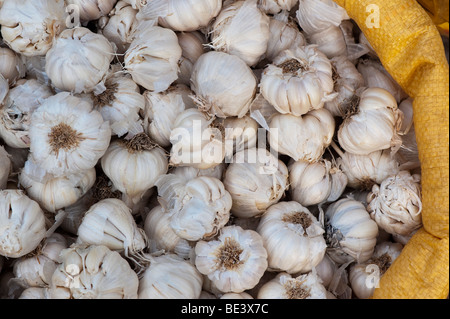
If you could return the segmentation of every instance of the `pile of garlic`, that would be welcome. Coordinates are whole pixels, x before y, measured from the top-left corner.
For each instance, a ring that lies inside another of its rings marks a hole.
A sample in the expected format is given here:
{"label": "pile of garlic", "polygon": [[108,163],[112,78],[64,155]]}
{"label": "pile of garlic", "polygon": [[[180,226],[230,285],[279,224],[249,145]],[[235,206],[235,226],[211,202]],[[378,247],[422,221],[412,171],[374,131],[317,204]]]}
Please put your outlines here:
{"label": "pile of garlic", "polygon": [[152,299],[169,298],[196,299],[333,299],[370,298],[383,275],[421,224],[421,173],[414,133],[412,101],[387,72],[347,12],[331,0],[26,0],[5,0],[0,3],[0,299],[67,299],[90,298]]}

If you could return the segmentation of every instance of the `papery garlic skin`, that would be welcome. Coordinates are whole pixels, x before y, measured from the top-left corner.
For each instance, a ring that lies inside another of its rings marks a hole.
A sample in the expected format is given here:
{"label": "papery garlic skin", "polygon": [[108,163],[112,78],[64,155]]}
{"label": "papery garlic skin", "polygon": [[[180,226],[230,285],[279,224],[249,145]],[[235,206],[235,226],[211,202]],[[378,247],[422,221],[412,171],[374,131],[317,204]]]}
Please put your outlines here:
{"label": "papery garlic skin", "polygon": [[[222,52],[210,51],[202,55],[195,64],[192,72],[191,81],[191,88],[195,94],[200,108],[222,118],[232,116],[243,117],[248,111],[253,98],[256,92],[257,86],[256,78],[251,70],[241,59],[236,56]],[[219,79],[216,74],[222,74]]]}
{"label": "papery garlic skin", "polygon": [[24,77],[26,69],[24,64],[19,54],[7,47],[0,47],[0,73],[7,81],[10,86],[14,85],[17,80]]}
{"label": "papery garlic skin", "polygon": [[279,202],[269,207],[266,212],[262,215],[256,231],[260,234],[263,239],[268,256],[268,265],[269,269],[277,271],[284,271],[290,274],[306,273],[310,271],[320,263],[324,256],[327,248],[323,235],[325,231],[322,226],[316,218],[307,208],[295,201]]}
{"label": "papery garlic skin", "polygon": [[105,246],[99,245],[74,245],[62,251],[61,255],[62,261],[53,275],[50,290],[50,295],[52,299],[136,299],[138,295],[139,280],[137,275],[126,260],[117,252],[112,251]]}
{"label": "papery garlic skin", "polygon": [[335,121],[329,110],[322,108],[320,109],[311,111],[301,116],[296,116],[289,114],[279,114],[272,117],[269,125],[270,129],[268,134],[269,144],[275,151],[289,156],[296,161],[301,160],[312,162],[319,160],[324,153],[326,148],[331,144],[334,135]]}
{"label": "papery garlic skin", "polygon": [[367,198],[368,205],[367,210],[372,218],[376,221],[379,226],[390,234],[408,235],[422,226],[422,213],[421,183],[420,185],[421,176],[417,174],[411,174],[409,171],[403,170],[396,174],[388,177],[379,185],[374,185]]}
{"label": "papery garlic skin", "polygon": [[0,106],[1,117],[0,120],[0,135],[8,146],[18,148],[26,148],[30,147],[29,128],[32,114],[44,101],[47,98],[54,95],[50,88],[34,79],[16,81],[16,85],[10,89],[3,102]]}
{"label": "papery garlic skin", "polygon": [[258,132],[259,126],[257,122],[246,114],[243,118],[233,117],[228,117],[221,122],[224,128],[225,132],[225,139],[226,157],[231,158],[236,152],[256,147],[257,145]]}
{"label": "papery garlic skin", "polygon": [[364,155],[380,150],[391,149],[396,152],[401,144],[401,139],[398,134],[402,120],[402,113],[398,108],[395,98],[386,90],[379,88],[367,88],[361,94],[357,113],[353,114],[346,118],[339,128],[337,135],[340,145],[344,150],[353,154]]}
{"label": "papery garlic skin", "polygon": [[181,177],[186,181],[202,176],[208,176],[216,178],[222,180],[223,175],[226,169],[226,163],[222,163],[218,165],[208,169],[200,169],[189,166],[179,166],[174,168],[170,173]]}
{"label": "papery garlic skin", "polygon": [[343,32],[339,26],[332,26],[324,30],[311,34],[307,37],[307,41],[312,44],[315,44],[320,52],[322,52],[330,59],[340,56],[347,56],[347,47]]}
{"label": "papery garlic skin", "polygon": [[413,109],[413,98],[407,98],[400,103],[398,107],[402,112],[404,116],[401,129],[400,130],[401,134],[402,144],[399,149],[395,156],[400,165],[405,166],[411,169],[420,169],[420,162],[415,129],[413,117],[414,114]]}
{"label": "papery garlic skin", "polygon": [[51,86],[51,81],[46,73],[45,68],[46,59],[45,55],[41,56],[36,56],[28,57],[21,55],[21,59],[25,66],[26,75],[28,79],[35,79],[39,81],[39,82],[48,86]]}
{"label": "papery garlic skin", "polygon": [[26,0],[22,1],[10,0],[5,0],[0,10],[0,16],[1,32],[3,40],[16,52],[26,56],[45,55],[52,46],[55,38],[66,28],[66,20],[67,14],[65,10],[64,0]]}
{"label": "papery garlic skin", "polygon": [[264,148],[252,148],[243,151],[237,152],[225,172],[223,182],[226,190],[230,193],[233,200],[233,205],[231,211],[234,216],[244,218],[257,217],[264,213],[268,207],[278,202],[289,187],[288,182],[288,170],[285,164]]}
{"label": "papery garlic skin", "polygon": [[33,299],[31,300],[40,299],[51,299],[49,293],[49,288],[31,287],[24,289],[18,299]]}
{"label": "papery garlic skin", "polygon": [[152,25],[152,23],[139,23],[136,29],[133,40],[126,52],[124,58],[125,70],[130,73],[134,81],[146,89],[156,92],[161,92],[166,90],[178,77],[179,68],[178,63],[182,55],[182,50],[179,44],[175,32],[169,29]]}
{"label": "papery garlic skin", "polygon": [[82,24],[85,25],[90,21],[99,19],[100,17],[105,16],[113,9],[117,1],[118,0],[65,0],[67,6],[76,6],[78,9],[77,13],[79,14],[79,18]]}
{"label": "papery garlic skin", "polygon": [[328,247],[327,252],[334,261],[339,264],[343,264],[350,261],[363,262],[367,261],[372,255],[376,244],[378,233],[378,225],[371,218],[365,207],[362,203],[351,198],[343,198],[329,205],[325,212],[325,219],[326,239]]}
{"label": "papery garlic skin", "polygon": [[270,14],[276,14],[280,12],[281,11],[290,11],[298,2],[298,0],[258,0],[258,7],[264,12]]}
{"label": "papery garlic skin", "polygon": [[262,75],[260,86],[261,92],[265,99],[274,106],[277,111],[283,114],[292,114],[296,116],[300,116],[312,110],[322,108],[325,102],[335,97],[336,94],[332,94],[333,90],[332,70],[331,63],[327,57],[314,46],[308,45],[303,47],[294,47],[293,49],[282,51],[279,55],[275,57],[272,63],[266,67]]}
{"label": "papery garlic skin", "polygon": [[0,190],[0,202],[2,203],[0,213],[0,255],[12,258],[18,258],[32,252],[39,244],[46,234],[46,230],[45,219],[43,210],[39,207],[38,203],[31,199],[21,190],[10,190]]}
{"label": "papery garlic skin", "polygon": [[5,189],[7,186],[8,180],[13,168],[12,163],[10,158],[10,154],[6,151],[4,147],[0,145],[0,190]]}
{"label": "papery garlic skin", "polygon": [[188,181],[176,175],[169,174],[159,178],[156,184],[158,188],[159,201],[170,216],[170,226],[177,235],[182,238],[191,241],[197,241],[203,239],[209,239],[215,236],[218,232],[229,221],[232,202],[231,195],[226,191],[222,182],[218,179],[207,176],[201,176]]}
{"label": "papery garlic skin", "polygon": [[267,268],[267,252],[264,247],[262,238],[257,232],[250,230],[244,230],[238,226],[225,226],[221,231],[217,239],[209,241],[198,241],[195,247],[195,264],[198,270],[209,278],[219,290],[225,293],[232,292],[239,293],[252,288],[257,284]]}
{"label": "papery garlic skin", "polygon": [[58,176],[77,172],[81,170],[93,168],[106,151],[111,138],[111,130],[108,122],[104,121],[100,113],[92,108],[91,104],[66,92],[62,92],[48,98],[33,112],[29,129],[31,155],[33,160],[44,170]]}
{"label": "papery garlic skin", "polygon": [[296,276],[291,275],[285,272],[279,272],[276,277],[263,285],[259,290],[257,295],[257,299],[327,299],[327,292],[324,286],[322,285],[321,280],[315,273],[311,272]]}
{"label": "papery garlic skin", "polygon": [[299,7],[295,14],[300,26],[306,34],[313,34],[324,30],[332,26],[339,26],[343,20],[347,20],[350,19],[346,10],[338,5],[332,0],[299,0]]}
{"label": "papery garlic skin", "polygon": [[19,175],[19,184],[25,189],[28,196],[32,199],[39,203],[42,208],[55,214],[58,210],[73,204],[87,192],[94,184],[96,177],[96,173],[95,168],[86,169],[69,175],[59,176],[55,176],[41,172],[41,168],[29,158],[25,164],[24,168]]}
{"label": "papery garlic skin", "polygon": [[174,254],[166,254],[160,256],[151,258],[150,264],[143,274],[139,284],[138,299],[198,299],[202,291],[203,277],[193,264]]}
{"label": "papery garlic skin", "polygon": [[226,293],[220,296],[220,299],[254,299],[251,295],[245,292],[240,292],[242,293]]}
{"label": "papery garlic skin", "polygon": [[269,26],[270,18],[257,7],[257,0],[248,0],[244,1],[240,0],[228,4],[223,8],[210,27],[211,38],[211,42],[210,46],[217,51],[222,51],[240,58],[249,66],[255,65],[266,51],[269,37]]}
{"label": "papery garlic skin", "polygon": [[102,92],[102,82],[109,69],[109,66],[113,59],[115,52],[115,48],[103,35],[95,33],[84,27],[76,27],[74,28],[65,30],[55,39],[51,49],[47,52],[46,57],[45,71],[50,79],[53,86],[60,90],[76,93]]}
{"label": "papery garlic skin", "polygon": [[183,84],[190,87],[190,80],[192,73],[193,67],[195,63],[201,55],[208,51],[206,46],[207,42],[205,35],[204,35],[199,31],[193,31],[191,32],[181,32],[177,33],[178,41],[180,46],[182,50],[182,56],[179,62],[180,71],[178,77],[178,78],[174,83]]}

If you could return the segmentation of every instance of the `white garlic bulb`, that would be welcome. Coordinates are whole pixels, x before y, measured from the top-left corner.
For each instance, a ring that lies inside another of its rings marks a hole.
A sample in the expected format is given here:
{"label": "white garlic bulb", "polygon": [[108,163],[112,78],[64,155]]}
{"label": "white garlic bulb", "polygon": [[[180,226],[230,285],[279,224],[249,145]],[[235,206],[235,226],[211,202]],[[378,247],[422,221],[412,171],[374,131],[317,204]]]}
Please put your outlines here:
{"label": "white garlic bulb", "polygon": [[405,170],[401,170],[396,174],[390,176],[383,180],[380,185],[374,185],[367,197],[368,206],[367,210],[372,218],[376,221],[379,227],[391,234],[408,235],[422,226],[422,207],[420,175],[411,173]]}
{"label": "white garlic bulb", "polygon": [[7,81],[9,85],[14,85],[17,80],[24,77],[26,70],[25,65],[21,58],[19,54],[7,47],[0,47],[0,73]]}
{"label": "white garlic bulb", "polygon": [[262,216],[256,230],[262,237],[268,256],[268,264],[269,270],[286,272],[290,274],[305,273],[310,271],[320,263],[324,256],[327,248],[323,235],[325,232],[322,226],[316,218],[307,208],[295,201],[280,202],[270,206]]}
{"label": "white garlic bulb", "polygon": [[274,106],[277,111],[283,114],[292,114],[296,116],[300,116],[312,110],[322,108],[325,102],[335,98],[336,93],[332,93],[333,89],[332,70],[331,63],[328,58],[313,45],[308,45],[302,47],[298,46],[290,50],[282,51],[279,55],[274,58],[273,62],[266,67],[261,77],[260,88],[262,94],[267,101]]}
{"label": "white garlic bulb", "polygon": [[239,293],[252,288],[257,284],[267,268],[268,264],[267,259],[267,252],[264,247],[262,237],[256,232],[252,230],[245,230],[238,226],[225,226],[221,231],[217,239],[208,241],[198,241],[195,247],[195,264],[198,270],[209,278],[218,289],[224,293],[234,292]]}
{"label": "white garlic bulb", "polygon": [[233,200],[233,204],[231,211],[234,216],[244,218],[257,217],[264,213],[268,207],[276,203],[281,199],[288,187],[288,171],[287,166],[270,152],[264,148],[252,148],[243,151],[237,152],[225,172],[223,182],[226,190],[230,193]]}
{"label": "white garlic bulb", "polygon": [[334,57],[330,60],[333,68],[333,72],[334,90],[339,94],[333,100],[325,102],[324,107],[331,112],[334,116],[345,117],[345,115],[356,107],[354,104],[358,102],[359,99],[357,94],[358,90],[364,85],[364,79],[355,66],[345,55]]}
{"label": "white garlic bulb", "polygon": [[123,253],[127,257],[140,259],[143,250],[147,247],[148,239],[143,229],[137,226],[130,209],[126,205],[123,201],[115,198],[108,198],[99,201],[90,207],[88,211],[84,214],[82,221],[78,229],[77,243],[89,245],[102,245],[107,247],[111,250]]}
{"label": "white garlic bulb", "polygon": [[264,12],[270,14],[276,14],[282,11],[288,12],[289,11],[298,3],[298,0],[258,0],[258,7]]}
{"label": "white garlic bulb", "polygon": [[257,146],[258,131],[259,127],[258,123],[254,119],[247,115],[241,118],[235,117],[228,117],[219,122],[223,125],[225,132],[225,141],[226,157],[231,158],[236,152],[241,151],[245,149],[253,148]]}
{"label": "white garlic bulb", "polygon": [[287,155],[296,161],[301,160],[312,162],[317,161],[324,154],[325,150],[331,143],[334,135],[335,123],[334,118],[328,110],[322,108],[317,110],[313,110],[301,116],[296,116],[289,114],[282,114],[274,115],[269,123],[270,129],[268,135],[269,143],[272,148],[279,153]]}
{"label": "white garlic bulb", "polygon": [[167,254],[155,257],[150,256],[150,264],[144,272],[140,281],[138,295],[139,299],[198,299],[202,290],[203,278],[194,265],[178,256],[174,254]]}
{"label": "white garlic bulb", "polygon": [[7,80],[0,74],[0,105],[2,104],[6,96],[9,91],[9,84]]}
{"label": "white garlic bulb", "polygon": [[220,296],[220,299],[254,299],[251,295],[245,292],[240,292],[242,293],[226,293]]}
{"label": "white garlic bulb", "polygon": [[15,86],[10,89],[3,102],[0,106],[1,117],[0,120],[0,135],[8,146],[18,148],[28,148],[30,144],[29,130],[32,113],[43,103],[46,98],[54,95],[49,87],[34,79],[22,79],[17,81]]}
{"label": "white garlic bulb", "polygon": [[77,13],[79,16],[80,21],[83,25],[87,25],[88,21],[96,20],[103,16],[106,16],[114,7],[117,1],[118,0],[65,0],[67,7],[73,6],[77,6]]}
{"label": "white garlic bulb", "polygon": [[144,131],[158,144],[163,147],[171,146],[170,137],[177,116],[186,109],[196,107],[189,95],[193,94],[189,87],[183,84],[177,84],[171,86],[165,91],[157,93],[148,90],[143,93],[145,100],[145,105],[143,110],[141,110],[141,115],[143,118]]}
{"label": "white garlic bulb", "polygon": [[400,254],[403,248],[403,245],[399,243],[383,242],[376,246],[372,257],[367,261],[363,263],[357,263],[352,265],[349,270],[349,279],[353,293],[358,299],[367,299],[371,298],[378,284],[380,279]]}
{"label": "white garlic bulb", "polygon": [[325,214],[325,228],[326,232],[325,237],[328,245],[327,252],[334,261],[339,264],[343,264],[350,261],[363,262],[367,261],[372,255],[376,244],[378,233],[378,226],[374,220],[372,220],[364,205],[360,202],[348,197],[338,200],[327,207]]}
{"label": "white garlic bulb", "polygon": [[244,61],[249,66],[253,66],[259,61],[266,51],[269,37],[269,25],[270,17],[260,10],[257,5],[257,0],[239,0],[228,4],[224,6],[210,27],[211,46],[214,50],[225,52],[238,57]]}
{"label": "white garlic bulb", "polygon": [[5,189],[6,189],[8,181],[8,180],[13,169],[13,167],[10,154],[6,151],[4,147],[0,145],[0,190]]}
{"label": "white garlic bulb", "polygon": [[111,139],[111,130],[108,122],[104,121],[100,113],[92,108],[91,104],[66,92],[62,92],[48,98],[33,112],[29,129],[30,149],[33,160],[44,170],[55,175],[62,175],[76,172],[94,167],[105,152]]}
{"label": "white garlic bulb", "polygon": [[311,34],[307,37],[309,43],[317,45],[318,50],[326,55],[330,59],[334,57],[343,56],[347,56],[347,45],[344,36],[343,32],[339,26],[330,26],[330,27],[322,31]]}
{"label": "white garlic bulb", "polygon": [[223,184],[220,180],[213,177],[205,176],[201,176],[188,181],[176,175],[169,174],[160,177],[157,182],[159,200],[164,208],[170,216],[170,225],[175,233],[180,237],[190,241],[196,241],[202,239],[208,239],[214,237],[218,232],[229,220],[232,201],[230,194],[225,189]]}
{"label": "white garlic bulb", "polygon": [[314,272],[303,274],[296,276],[291,275],[285,272],[279,272],[277,276],[263,285],[259,290],[257,295],[257,299],[327,299],[327,292],[324,286],[322,285],[321,280]]}
{"label": "white garlic bulb", "polygon": [[30,287],[23,290],[18,299],[30,299],[34,300],[39,299],[50,299],[49,288],[34,287]]}
{"label": "white garlic bulb", "polygon": [[366,155],[379,150],[392,149],[394,154],[398,149],[402,142],[398,133],[401,127],[401,123],[403,118],[403,114],[398,108],[395,98],[386,90],[379,88],[367,88],[361,93],[359,102],[355,111],[349,113],[340,126],[337,135],[340,145],[344,150],[356,155]]}
{"label": "white garlic bulb", "polygon": [[0,211],[0,255],[12,258],[17,258],[25,255],[33,251],[45,237],[46,231],[45,219],[43,210],[40,208],[38,203],[31,199],[21,190],[7,190],[0,190],[0,202],[2,203]]}
{"label": "white garlic bulb", "polygon": [[16,52],[26,56],[45,55],[52,46],[56,37],[66,28],[66,20],[67,14],[65,11],[65,4],[63,0],[26,0],[22,1],[10,0],[5,0],[1,8],[0,13],[1,34],[4,41]]}
{"label": "white garlic bulb", "polygon": [[339,26],[343,20],[347,20],[350,19],[345,9],[332,0],[299,0],[299,7],[296,13],[297,20],[300,26],[306,34],[310,35],[324,30],[332,26]]}
{"label": "white garlic bulb", "polygon": [[115,53],[115,47],[101,34],[95,33],[84,27],[77,27],[65,30],[55,39],[51,48],[46,55],[45,71],[50,79],[53,86],[60,90],[76,93],[86,93],[95,92],[99,93],[104,90],[103,85],[104,78],[108,71]]}
{"label": "white garlic bulb", "polygon": [[159,205],[150,210],[150,211],[147,215],[144,222],[144,230],[149,240],[149,253],[155,253],[162,250],[168,253],[174,253],[184,259],[189,259],[193,250],[193,247],[188,240],[181,238],[175,233],[170,224],[171,215],[160,205]]}
{"label": "white garlic bulb", "polygon": [[[235,116],[240,117],[244,116],[249,110],[250,105],[257,89],[257,83],[256,78],[250,68],[241,59],[236,56],[222,52],[210,51],[202,55],[197,61],[194,66],[191,78],[191,88],[195,94],[195,99],[199,106],[199,108],[219,117]],[[216,76],[221,73],[221,77]]]}
{"label": "white garlic bulb", "polygon": [[288,167],[289,172],[290,192],[293,200],[297,201],[304,206],[309,206],[327,202],[332,202],[338,199],[344,191],[347,185],[347,177],[337,166],[337,165],[325,159],[320,159],[317,161],[311,163],[303,160],[295,161],[291,161]]}
{"label": "white garlic bulb", "polygon": [[87,192],[94,184],[96,177],[96,172],[94,167],[67,175],[57,176],[43,172],[41,168],[29,157],[23,168],[19,175],[19,184],[25,189],[28,196],[32,199],[39,203],[42,208],[55,214],[58,210],[73,204]]}
{"label": "white garlic bulb", "polygon": [[102,245],[73,245],[61,252],[61,263],[56,270],[52,277],[52,282],[50,288],[50,293],[51,299],[136,299],[138,295],[139,280],[137,275],[130,266],[128,262],[117,252],[113,251]]}
{"label": "white garlic bulb", "polygon": [[179,113],[174,122],[173,127],[170,133],[170,140],[172,145],[170,153],[170,164],[174,166],[191,166],[200,169],[209,169],[222,163],[225,157],[225,150],[224,135],[220,127],[216,125],[214,118],[196,108],[190,108]]}
{"label": "white garlic bulb", "polygon": [[178,42],[178,39],[174,31],[163,27],[155,26],[150,23],[141,23],[137,25],[133,40],[126,52],[124,58],[125,70],[130,73],[134,81],[146,89],[156,92],[161,92],[166,90],[178,77],[179,68],[178,63],[182,55],[182,50]]}
{"label": "white garlic bulb", "polygon": [[190,87],[190,80],[192,73],[193,67],[195,63],[201,55],[208,51],[206,46],[207,42],[205,35],[198,31],[193,31],[191,32],[181,32],[177,33],[178,41],[180,46],[182,50],[182,55],[179,62],[180,71],[178,77],[175,83],[180,83]]}
{"label": "white garlic bulb", "polygon": [[200,169],[189,166],[179,166],[174,168],[170,173],[181,177],[186,181],[188,181],[197,177],[204,176],[208,176],[216,178],[222,180],[223,175],[226,169],[226,163],[222,163],[218,165],[211,168],[205,169]]}

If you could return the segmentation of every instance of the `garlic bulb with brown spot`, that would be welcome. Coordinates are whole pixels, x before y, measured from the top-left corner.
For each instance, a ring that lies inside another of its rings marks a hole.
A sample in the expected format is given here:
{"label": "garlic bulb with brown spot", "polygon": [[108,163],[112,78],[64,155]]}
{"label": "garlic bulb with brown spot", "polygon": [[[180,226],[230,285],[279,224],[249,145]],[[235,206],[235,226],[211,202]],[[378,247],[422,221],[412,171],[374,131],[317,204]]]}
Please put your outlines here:
{"label": "garlic bulb with brown spot", "polygon": [[11,173],[12,173],[13,167],[10,154],[6,151],[4,147],[0,145],[0,190],[5,189],[6,189],[9,178]]}
{"label": "garlic bulb with brown spot", "polygon": [[262,237],[268,256],[268,264],[269,270],[276,271],[284,271],[290,274],[305,273],[310,271],[320,263],[324,256],[327,248],[323,235],[325,232],[322,226],[316,218],[307,208],[295,201],[289,201],[287,202],[280,202],[270,206],[262,216],[256,230]]}
{"label": "garlic bulb with brown spot", "polygon": [[292,114],[296,116],[300,116],[312,110],[318,109],[322,108],[325,102],[335,98],[336,93],[333,93],[332,66],[328,58],[313,45],[297,46],[289,50],[282,51],[265,69],[262,75],[260,86],[261,93],[268,102],[274,106],[277,111],[283,114]]}
{"label": "garlic bulb with brown spot", "polygon": [[96,20],[103,16],[107,16],[114,7],[117,1],[118,0],[65,0],[67,7],[73,6],[77,6],[77,14],[79,14],[79,18],[81,23],[86,26],[89,21]]}
{"label": "garlic bulb with brown spot", "polygon": [[104,89],[103,84],[104,78],[114,57],[115,52],[115,48],[107,38],[100,34],[95,33],[84,27],[77,27],[65,30],[55,39],[51,48],[46,55],[45,70],[53,86],[57,89],[74,93],[88,93],[92,92],[101,93]]}
{"label": "garlic bulb with brown spot", "polygon": [[[191,88],[195,94],[195,99],[200,109],[222,118],[232,116],[243,117],[249,110],[249,108],[257,89],[257,83],[256,78],[252,71],[241,59],[236,56],[222,52],[210,51],[202,55],[195,64],[192,72],[191,81]],[[221,73],[221,77],[216,76]]]}
{"label": "garlic bulb with brown spot", "polygon": [[285,272],[279,272],[277,276],[263,285],[259,290],[257,295],[257,299],[327,299],[327,292],[324,286],[322,285],[321,280],[314,272],[298,275],[291,275]]}
{"label": "garlic bulb with brown spot", "polygon": [[117,252],[113,251],[102,245],[73,245],[61,252],[61,263],[56,270],[52,277],[52,282],[50,288],[50,293],[51,299],[136,299],[138,295],[139,280],[137,275],[130,266],[128,262]]}
{"label": "garlic bulb with brown spot", "polygon": [[45,55],[52,46],[56,37],[66,28],[66,21],[67,15],[64,0],[27,0],[21,1],[9,0],[5,0],[0,11],[0,16],[1,32],[3,40],[17,53],[27,56]]}
{"label": "garlic bulb with brown spot", "polygon": [[201,55],[208,51],[206,46],[207,42],[205,35],[198,31],[192,31],[190,32],[181,32],[177,33],[178,41],[180,46],[182,50],[182,55],[179,62],[180,71],[178,77],[175,83],[180,83],[190,87],[190,80],[192,73],[193,67],[195,63]]}
{"label": "garlic bulb with brown spot", "polygon": [[233,204],[231,211],[234,216],[246,218],[253,217],[257,217],[263,214],[268,207],[280,201],[288,188],[288,170],[285,164],[271,153],[264,148],[252,148],[235,153],[232,161],[226,169],[223,181],[226,190],[230,193],[233,200]]}
{"label": "garlic bulb with brown spot", "polygon": [[44,170],[58,176],[78,172],[82,170],[93,168],[107,150],[111,137],[111,130],[108,122],[104,121],[100,113],[94,110],[91,104],[66,92],[62,92],[46,99],[39,108],[34,111],[31,118],[29,130],[31,157]]}
{"label": "garlic bulb with brown spot", "polygon": [[389,176],[378,185],[374,185],[367,197],[367,210],[372,218],[376,221],[379,227],[391,234],[408,235],[422,226],[422,209],[421,186],[420,182],[421,176],[417,174],[411,174],[409,171],[401,170],[397,174]]}
{"label": "garlic bulb with brown spot", "polygon": [[46,85],[41,83],[37,80],[33,79],[21,79],[10,89],[4,100],[0,105],[0,110],[1,114],[0,121],[0,136],[5,142],[9,146],[17,148],[26,148],[30,147],[29,129],[31,122],[31,117],[34,111],[43,103],[45,99],[53,95],[52,90]]}
{"label": "garlic bulb with brown spot", "polygon": [[218,289],[224,293],[234,292],[239,293],[252,288],[257,284],[267,268],[268,264],[267,259],[267,252],[264,247],[262,238],[258,233],[252,230],[245,230],[238,226],[226,226],[221,231],[217,239],[206,241],[201,240],[196,243],[195,250],[195,264],[198,270],[209,278]]}
{"label": "garlic bulb with brown spot", "polygon": [[298,0],[258,0],[258,7],[264,12],[270,14],[276,14],[280,12],[281,11],[287,12],[291,10],[298,2]]}
{"label": "garlic bulb with brown spot", "polygon": [[46,232],[45,218],[44,213],[37,202],[29,198],[24,191],[18,190],[0,190],[0,202],[2,203],[0,211],[0,255],[10,258],[19,258],[33,251],[40,243],[44,239]]}
{"label": "garlic bulb with brown spot", "polygon": [[177,175],[169,174],[160,177],[156,183],[158,190],[158,194],[161,205],[167,212],[170,216],[170,225],[175,233],[182,238],[191,241],[197,241],[203,239],[207,240],[215,236],[228,221],[230,217],[230,211],[232,203],[232,199],[229,193],[219,179],[207,176],[201,176],[187,181]]}
{"label": "garlic bulb with brown spot", "polygon": [[10,86],[14,85],[17,80],[25,76],[26,68],[24,63],[21,58],[21,56],[11,49],[7,47],[0,47],[0,73],[7,81]]}

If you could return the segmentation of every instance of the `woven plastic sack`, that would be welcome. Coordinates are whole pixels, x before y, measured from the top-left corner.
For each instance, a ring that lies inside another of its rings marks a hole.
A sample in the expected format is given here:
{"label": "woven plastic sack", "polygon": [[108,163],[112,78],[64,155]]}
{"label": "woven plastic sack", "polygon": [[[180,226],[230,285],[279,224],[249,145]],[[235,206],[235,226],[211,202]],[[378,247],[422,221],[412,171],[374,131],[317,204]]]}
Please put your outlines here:
{"label": "woven plastic sack", "polygon": [[409,96],[413,98],[414,122],[422,173],[423,228],[417,231],[404,248],[401,254],[382,277],[373,295],[373,299],[436,299],[447,298],[449,291],[449,69],[440,35],[430,16],[420,4],[414,0],[336,0],[336,3],[345,8],[350,16],[358,25],[377,53],[383,65]]}

